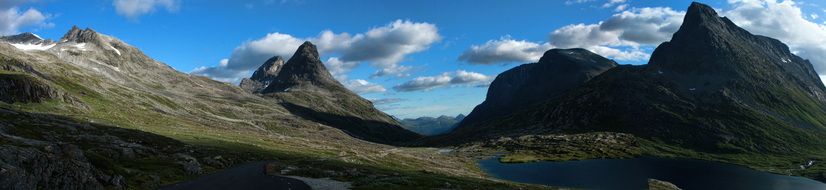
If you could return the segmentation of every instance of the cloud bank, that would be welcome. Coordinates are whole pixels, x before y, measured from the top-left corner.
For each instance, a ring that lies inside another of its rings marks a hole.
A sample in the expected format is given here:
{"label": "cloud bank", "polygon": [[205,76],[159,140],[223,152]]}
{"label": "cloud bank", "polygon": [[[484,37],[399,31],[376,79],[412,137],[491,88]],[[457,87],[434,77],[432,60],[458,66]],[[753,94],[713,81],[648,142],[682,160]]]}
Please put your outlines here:
{"label": "cloud bank", "polygon": [[379,84],[371,83],[365,80],[359,79],[354,79],[343,83],[344,86],[354,92],[358,94],[365,94],[381,92],[385,92],[388,90]]}
{"label": "cloud bank", "polygon": [[47,13],[43,13],[33,8],[30,8],[25,11],[21,11],[16,5],[28,2],[38,2],[36,1],[15,0],[11,1],[5,2],[0,2],[0,35],[11,35],[18,34],[20,29],[33,26],[37,26],[41,28],[52,28],[56,24],[46,21],[52,18],[52,15]]}
{"label": "cloud bank", "polygon": [[[458,60],[472,64],[505,64],[513,62],[535,62],[541,54],[526,47],[558,48],[584,48],[606,57],[626,61],[644,61],[651,57],[647,52],[661,43],[670,40],[674,32],[678,31],[686,12],[673,10],[667,7],[646,7],[644,8],[633,8],[614,15],[608,19],[595,24],[572,24],[547,33],[548,43],[539,43],[513,40],[506,36],[499,40],[492,40],[482,45],[473,45],[459,56]],[[767,0],[729,0],[728,10],[718,11],[721,16],[726,16],[736,24],[754,34],[775,38],[787,44],[795,54],[811,61],[818,73],[826,73],[826,26],[826,22],[819,24],[813,21],[817,18],[801,11],[800,6],[812,6],[788,0],[781,1]],[[625,9],[625,0],[612,0],[608,3],[604,4],[603,8],[614,7]],[[583,3],[588,1],[580,0],[567,3]]]}
{"label": "cloud bank", "polygon": [[499,40],[491,40],[482,45],[472,45],[470,49],[464,50],[457,60],[458,61],[476,65],[488,65],[501,64],[534,62],[539,60],[545,51],[554,48],[553,46],[548,43],[541,44],[527,41],[524,40],[520,41],[513,40],[510,36],[504,36]]}
{"label": "cloud bank", "polygon": [[[537,62],[544,52],[552,48],[584,48],[606,57],[626,61],[638,61],[645,60],[650,57],[641,46],[655,46],[670,39],[672,34],[678,30],[685,13],[672,10],[671,8],[655,7],[653,8],[634,8],[614,15],[610,18],[597,24],[572,24],[553,31],[547,34],[548,41],[544,43],[521,41],[516,41],[507,36],[503,37],[499,40],[492,40],[482,45],[473,45],[459,56],[458,61],[474,64],[482,64],[486,65],[515,63]],[[625,1],[612,1],[603,6],[610,7]]]}
{"label": "cloud bank", "polygon": [[112,4],[115,8],[117,13],[124,16],[130,20],[137,22],[137,18],[141,15],[155,12],[157,7],[165,7],[167,11],[171,13],[179,11],[180,5],[180,1],[176,0],[114,0]]}
{"label": "cloud bank", "polygon": [[[392,87],[395,91],[403,92],[420,91],[418,90],[427,91],[434,88],[443,87],[451,88],[452,87],[457,87],[462,84],[471,84],[470,87],[474,83],[488,82],[496,77],[494,76],[488,76],[478,73],[461,70],[457,70],[456,72],[443,72],[441,76],[418,77],[404,83]],[[449,85],[458,85],[456,86],[447,86]]]}

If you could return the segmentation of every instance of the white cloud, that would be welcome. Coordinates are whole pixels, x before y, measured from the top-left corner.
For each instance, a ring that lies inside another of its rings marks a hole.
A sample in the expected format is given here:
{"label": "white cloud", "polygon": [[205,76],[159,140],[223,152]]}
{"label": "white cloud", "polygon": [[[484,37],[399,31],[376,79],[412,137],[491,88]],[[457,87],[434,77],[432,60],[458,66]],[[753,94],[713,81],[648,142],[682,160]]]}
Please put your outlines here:
{"label": "white cloud", "polygon": [[587,48],[588,50],[605,57],[612,57],[613,59],[625,61],[633,61],[648,60],[650,57],[650,55],[645,53],[642,49],[634,48],[630,48],[630,50],[623,51],[623,50],[602,46],[592,46]]}
{"label": "white cloud", "polygon": [[618,11],[617,12],[625,10],[628,6],[631,6],[628,4],[620,4],[622,5],[618,5],[614,10],[614,11]]}
{"label": "white cloud", "polygon": [[180,4],[180,0],[114,0],[113,3],[118,14],[124,16],[133,21],[137,21],[137,18],[141,15],[154,12],[156,9],[156,7],[165,7],[168,12],[175,12],[179,10]]}
{"label": "white cloud", "polygon": [[345,81],[349,80],[350,78],[349,76],[345,75],[337,75],[333,77],[335,78],[335,79],[342,83]]}
{"label": "white cloud", "polygon": [[329,58],[324,62],[333,75],[348,73],[363,63],[368,63],[373,67],[382,68],[374,76],[396,75],[411,69],[402,70],[410,66],[400,66],[396,64],[403,61],[407,55],[428,49],[432,43],[438,42],[441,38],[435,25],[427,23],[419,23],[408,21],[397,20],[384,26],[371,29],[365,33],[352,36],[347,33],[336,34],[328,30],[320,32],[316,37],[306,38],[298,38],[288,34],[274,33],[267,34],[264,38],[244,42],[232,52],[226,64],[222,63],[216,66],[201,68],[191,71],[191,74],[203,75],[215,78],[242,77],[248,77],[249,73],[259,67],[264,61],[273,56],[280,55],[287,61],[297,49],[304,41],[310,41],[317,46],[319,53],[322,57],[332,54],[340,54],[341,57]]}
{"label": "white cloud", "polygon": [[484,65],[501,64],[506,64],[515,62],[520,63],[534,62],[538,61],[544,53],[546,51],[554,47],[548,43],[540,44],[523,40],[521,41],[512,40],[510,36],[504,36],[497,40],[491,40],[482,45],[472,45],[470,49],[465,50],[458,58],[457,61],[462,61],[471,64],[480,64]]}
{"label": "white cloud", "polygon": [[0,9],[5,9],[0,11],[0,35],[11,35],[19,33],[18,29],[24,28],[32,26],[39,26],[42,28],[50,28],[54,26],[54,23],[45,22],[53,16],[50,14],[44,14],[33,8],[31,8],[24,12],[20,12],[20,9],[17,7],[11,7],[7,9],[0,7]]}
{"label": "white cloud", "polygon": [[325,65],[329,71],[332,75],[336,75],[345,74],[350,72],[356,68],[360,66],[360,63],[355,61],[351,62],[344,62],[335,57],[331,57],[324,61]]}
{"label": "white cloud", "polygon": [[384,87],[379,84],[371,83],[367,81],[360,79],[356,79],[354,80],[350,80],[342,84],[345,86],[345,87],[358,94],[366,94],[380,92],[385,92],[387,91]]}
{"label": "white cloud", "polygon": [[630,11],[626,11],[614,15],[609,19],[598,24],[593,24],[587,25],[583,24],[571,25],[563,27],[548,34],[548,38],[552,45],[563,48],[586,47],[601,45],[613,46],[644,45],[657,45],[662,42],[670,40],[671,35],[678,30],[684,16],[686,12],[678,12],[668,8],[656,7],[654,8],[635,8]]}
{"label": "white cloud", "polygon": [[459,70],[455,72],[445,72],[438,76],[417,77],[407,82],[394,86],[393,89],[400,92],[406,92],[422,90],[423,91],[429,91],[434,88],[443,87],[451,87],[447,85],[462,84],[469,84],[483,82],[488,82],[496,76],[485,76],[485,75],[473,72],[468,72],[463,70]]}
{"label": "white cloud", "polygon": [[222,59],[219,64],[219,66],[224,67],[226,67],[228,63],[228,59]]}
{"label": "white cloud", "polygon": [[732,9],[721,13],[722,16],[726,16],[736,24],[754,34],[767,36],[778,39],[789,46],[791,51],[797,55],[805,59],[809,59],[818,73],[826,73],[826,39],[826,25],[814,23],[802,18],[805,16],[795,2],[791,1],[776,2],[771,0],[766,1],[756,0],[732,0],[728,1],[733,5]]}
{"label": "white cloud", "polygon": [[567,1],[566,2],[567,6],[568,5],[576,3],[583,3],[591,1],[595,1],[593,0],[569,0]]}
{"label": "white cloud", "polygon": [[458,70],[456,76],[450,80],[451,85],[452,84],[467,84],[480,82],[484,82],[492,80],[495,76],[486,76],[482,74],[473,72],[469,72],[462,70]]}
{"label": "white cloud", "polygon": [[405,101],[408,99],[394,98],[368,98],[366,99],[370,101],[375,105],[383,105],[395,103],[403,101]]}
{"label": "white cloud", "polygon": [[479,84],[473,87],[485,88],[490,86],[492,82],[484,82],[486,83]]}
{"label": "white cloud", "polygon": [[609,8],[615,6],[613,5],[617,5],[617,7],[613,10],[618,12],[624,10],[630,5],[628,4],[623,4],[627,1],[625,0],[612,0],[608,3],[606,3],[601,7],[604,8]]}
{"label": "white cloud", "polygon": [[403,61],[406,55],[428,49],[430,45],[443,39],[438,33],[438,29],[434,24],[424,23],[416,23],[409,21],[397,20],[385,26],[372,29],[363,34],[359,34],[353,37],[351,41],[350,48],[343,50],[341,58],[342,61],[369,61],[372,67],[386,68],[394,66],[397,63]]}
{"label": "white cloud", "polygon": [[243,76],[247,75],[250,71],[229,70],[224,67],[208,67],[202,66],[193,70],[188,73],[195,75],[199,75],[206,76],[218,81],[227,82],[235,84],[239,83],[242,78],[237,76]]}
{"label": "white cloud", "polygon": [[449,72],[446,72],[439,76],[421,77],[417,77],[407,82],[397,85],[393,87],[396,91],[405,92],[422,90],[426,90],[446,85],[450,83],[451,79]]}
{"label": "white cloud", "polygon": [[[515,41],[506,36],[499,40],[492,40],[483,45],[473,46],[458,57],[458,61],[463,61],[473,64],[504,64],[514,62],[529,62],[538,61],[545,51],[552,48],[584,48],[606,57],[619,60],[634,61],[647,60],[650,56],[639,46],[655,46],[670,39],[674,32],[678,30],[686,13],[675,11],[670,8],[655,7],[653,8],[635,8],[615,14],[610,18],[597,24],[574,24],[562,27],[547,34],[548,42],[544,44],[522,41]],[[625,1],[614,0],[605,5],[611,6]]]}
{"label": "white cloud", "polygon": [[[412,66],[403,66],[395,65],[395,64],[388,67],[375,71],[373,75],[370,76],[370,79],[373,79],[389,75],[398,74],[396,78],[400,78],[405,75],[400,73],[411,71],[415,68]],[[407,77],[410,74],[406,74]]]}
{"label": "white cloud", "polygon": [[595,24],[586,25],[581,23],[574,25],[569,25],[551,32],[548,36],[549,40],[553,46],[556,46],[562,48],[587,47],[596,45],[611,44],[613,43],[617,45],[620,43],[618,38],[622,31],[618,30],[606,31],[601,31],[599,25]]}

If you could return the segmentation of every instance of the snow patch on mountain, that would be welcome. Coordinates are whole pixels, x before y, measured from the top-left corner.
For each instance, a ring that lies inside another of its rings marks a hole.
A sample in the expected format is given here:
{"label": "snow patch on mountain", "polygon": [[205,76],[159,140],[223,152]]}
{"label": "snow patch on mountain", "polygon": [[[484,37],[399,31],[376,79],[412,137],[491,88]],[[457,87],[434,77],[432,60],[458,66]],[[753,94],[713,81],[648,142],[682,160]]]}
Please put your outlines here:
{"label": "snow patch on mountain", "polygon": [[120,55],[121,55],[120,51],[116,48],[112,47],[114,46],[109,45],[109,47],[116,51],[117,54]]}
{"label": "snow patch on mountain", "polygon": [[55,44],[44,46],[32,44],[10,44],[17,48],[23,50],[46,50],[54,46],[55,46]]}

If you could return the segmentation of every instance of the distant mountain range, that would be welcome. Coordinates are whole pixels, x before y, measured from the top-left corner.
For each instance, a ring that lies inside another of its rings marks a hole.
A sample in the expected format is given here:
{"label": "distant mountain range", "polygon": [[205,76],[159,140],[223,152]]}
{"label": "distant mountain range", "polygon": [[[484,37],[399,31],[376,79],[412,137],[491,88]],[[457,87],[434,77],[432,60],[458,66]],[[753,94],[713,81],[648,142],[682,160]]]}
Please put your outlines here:
{"label": "distant mountain range", "polygon": [[460,114],[455,117],[447,116],[444,115],[437,118],[429,117],[421,117],[413,119],[412,118],[400,119],[390,116],[398,122],[407,129],[420,133],[428,135],[434,135],[446,133],[455,128],[457,124],[465,118],[466,115]]}

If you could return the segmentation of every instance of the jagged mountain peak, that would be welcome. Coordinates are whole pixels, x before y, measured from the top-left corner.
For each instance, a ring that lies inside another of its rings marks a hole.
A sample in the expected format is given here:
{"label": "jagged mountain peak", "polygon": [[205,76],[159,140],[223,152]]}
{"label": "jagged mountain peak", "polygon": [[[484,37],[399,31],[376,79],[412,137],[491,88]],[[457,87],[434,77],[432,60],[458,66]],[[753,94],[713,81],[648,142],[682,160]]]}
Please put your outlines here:
{"label": "jagged mountain peak", "polygon": [[239,85],[243,90],[253,93],[261,93],[276,77],[283,67],[285,63],[281,56],[275,56],[265,61],[265,63],[256,70],[250,78],[244,78]]}
{"label": "jagged mountain peak", "polygon": [[281,56],[275,56],[265,61],[266,62],[255,71],[250,79],[258,81],[266,84],[273,80],[278,74],[281,69],[285,63]]}
{"label": "jagged mountain peak", "polygon": [[305,90],[334,89],[349,91],[332,76],[320,59],[316,46],[308,41],[299,47],[292,57],[285,63],[273,81],[261,93],[281,92],[289,90]]}
{"label": "jagged mountain peak", "polygon": [[96,38],[98,33],[92,29],[88,27],[84,30],[82,30],[78,27],[75,25],[58,41],[61,42],[69,42],[84,43],[89,42]]}
{"label": "jagged mountain peak", "polygon": [[731,75],[751,66],[731,61],[729,60],[747,60],[751,59],[745,52],[763,51],[767,46],[759,45],[755,46],[755,42],[764,41],[758,37],[739,27],[726,17],[719,17],[713,8],[707,5],[695,2],[688,8],[683,24],[677,32],[673,34],[671,41],[662,43],[652,54],[649,64],[656,68],[673,72],[701,74],[716,74]]}

